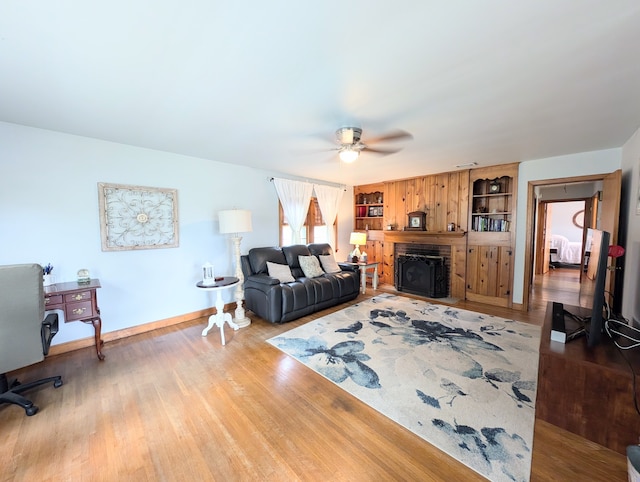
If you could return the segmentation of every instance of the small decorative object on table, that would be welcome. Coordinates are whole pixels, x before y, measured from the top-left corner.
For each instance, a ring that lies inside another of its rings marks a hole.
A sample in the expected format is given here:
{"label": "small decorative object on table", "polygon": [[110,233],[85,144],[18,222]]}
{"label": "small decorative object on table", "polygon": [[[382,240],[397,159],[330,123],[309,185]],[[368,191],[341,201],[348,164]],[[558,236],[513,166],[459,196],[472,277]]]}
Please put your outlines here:
{"label": "small decorative object on table", "polygon": [[351,262],[358,262],[358,260],[361,255],[359,248],[359,246],[366,244],[367,238],[366,233],[358,232],[351,232],[349,244],[355,245],[355,249],[350,253],[349,258]]}
{"label": "small decorative object on table", "polygon": [[416,211],[408,213],[408,224],[405,228],[405,230],[426,231],[426,212],[420,211]]}
{"label": "small decorative object on table", "polygon": [[203,272],[203,277],[202,286],[212,286],[216,285],[216,279],[214,273],[214,268],[211,263],[207,262],[202,266]]}
{"label": "small decorative object on table", "polygon": [[83,269],[78,270],[77,275],[77,282],[80,284],[88,284],[90,281],[90,273],[88,269],[83,268]]}
{"label": "small decorative object on table", "polygon": [[43,286],[50,286],[50,285],[55,283],[55,280],[52,274],[53,267],[50,263],[43,267]]}

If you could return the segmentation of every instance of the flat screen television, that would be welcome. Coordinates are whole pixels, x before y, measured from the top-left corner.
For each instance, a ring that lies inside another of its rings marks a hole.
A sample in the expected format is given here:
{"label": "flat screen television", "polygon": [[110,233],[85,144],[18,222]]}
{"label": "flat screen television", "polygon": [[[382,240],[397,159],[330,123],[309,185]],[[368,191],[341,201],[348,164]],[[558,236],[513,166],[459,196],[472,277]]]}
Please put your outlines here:
{"label": "flat screen television", "polygon": [[588,228],[584,251],[579,297],[579,306],[586,309],[591,313],[586,317],[579,317],[574,314],[568,313],[572,318],[581,320],[587,339],[587,345],[592,348],[601,341],[605,322],[607,318],[604,310],[609,308],[606,299],[606,283],[608,268],[608,252],[610,241],[610,233],[596,229]]}

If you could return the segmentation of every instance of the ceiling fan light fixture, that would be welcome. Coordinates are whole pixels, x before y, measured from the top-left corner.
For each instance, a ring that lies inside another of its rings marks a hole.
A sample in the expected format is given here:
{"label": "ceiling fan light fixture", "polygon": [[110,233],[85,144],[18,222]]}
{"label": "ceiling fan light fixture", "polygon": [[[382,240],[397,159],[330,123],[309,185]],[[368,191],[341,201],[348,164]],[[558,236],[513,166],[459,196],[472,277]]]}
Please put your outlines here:
{"label": "ceiling fan light fixture", "polygon": [[347,146],[342,149],[341,149],[339,153],[339,157],[343,162],[347,163],[351,163],[355,161],[359,156],[359,151],[351,148],[351,146]]}
{"label": "ceiling fan light fixture", "polygon": [[336,131],[336,138],[340,144],[353,144],[359,142],[361,138],[362,133],[362,129],[357,127],[342,127]]}

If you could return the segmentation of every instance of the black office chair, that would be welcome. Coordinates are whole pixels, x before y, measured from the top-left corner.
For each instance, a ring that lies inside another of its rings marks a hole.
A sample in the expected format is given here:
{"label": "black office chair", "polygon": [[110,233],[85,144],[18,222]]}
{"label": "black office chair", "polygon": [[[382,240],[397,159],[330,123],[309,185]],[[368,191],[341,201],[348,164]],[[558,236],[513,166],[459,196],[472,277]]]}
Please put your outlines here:
{"label": "black office chair", "polygon": [[9,383],[7,373],[42,361],[48,353],[52,338],[58,332],[58,314],[50,313],[44,320],[44,296],[42,268],[39,264],[22,264],[16,265],[0,266],[0,404],[9,403],[19,405],[25,409],[26,415],[31,416],[37,413],[38,407],[20,393],[40,385],[51,382],[58,389],[63,383],[60,375],[22,384],[17,381]]}

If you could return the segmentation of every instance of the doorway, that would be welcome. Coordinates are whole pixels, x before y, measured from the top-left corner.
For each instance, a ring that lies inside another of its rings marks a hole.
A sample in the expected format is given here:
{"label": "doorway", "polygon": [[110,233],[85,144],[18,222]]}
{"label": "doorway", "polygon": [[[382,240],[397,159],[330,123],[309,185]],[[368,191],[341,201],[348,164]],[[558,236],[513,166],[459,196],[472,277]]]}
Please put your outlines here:
{"label": "doorway", "polygon": [[[544,308],[548,301],[556,301],[576,305],[579,294],[581,270],[563,266],[551,268],[550,245],[551,239],[545,235],[549,227],[546,223],[547,217],[540,212],[553,202],[584,201],[584,211],[582,216],[576,215],[575,222],[583,226],[596,227],[612,233],[611,244],[617,244],[621,181],[621,170],[610,174],[583,176],[571,178],[530,181],[528,185],[527,219],[532,220],[527,225],[525,253],[525,282],[523,294],[523,309],[528,310],[534,308]],[[609,286],[610,292],[614,292],[614,284],[612,276]],[[550,258],[545,258],[547,252]],[[585,240],[583,232],[583,244]]]}
{"label": "doorway", "polygon": [[[584,242],[586,229],[592,225],[590,214],[592,210],[591,199],[576,199],[548,200],[549,187],[542,186],[536,191],[538,200],[535,231],[534,268],[531,293],[531,304],[542,309],[549,300],[571,305],[578,305],[582,267],[584,260]],[[598,193],[602,186],[596,184],[587,186],[577,185],[563,186],[563,192],[568,194],[577,190],[593,190]]]}

